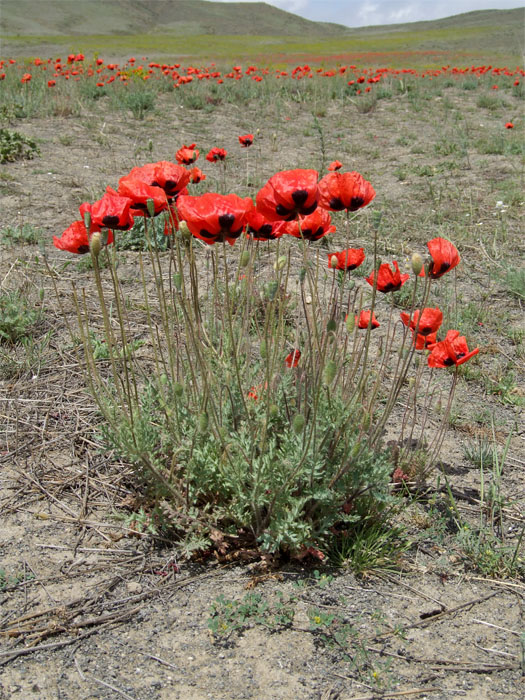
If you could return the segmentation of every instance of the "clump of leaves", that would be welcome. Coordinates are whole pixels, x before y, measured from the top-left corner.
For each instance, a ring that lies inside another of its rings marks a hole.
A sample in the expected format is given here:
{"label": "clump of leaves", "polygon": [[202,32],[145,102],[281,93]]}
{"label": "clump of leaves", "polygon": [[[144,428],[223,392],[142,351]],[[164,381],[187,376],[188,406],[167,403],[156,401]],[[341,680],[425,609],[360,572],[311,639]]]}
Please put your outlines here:
{"label": "clump of leaves", "polygon": [[39,243],[43,238],[43,231],[31,224],[24,224],[20,226],[8,226],[5,228],[0,230],[0,241],[5,245],[14,245],[19,244],[26,245],[34,245]]}
{"label": "clump of leaves", "polygon": [[40,155],[40,151],[34,140],[24,136],[18,132],[9,130],[1,127],[0,132],[0,163],[11,162],[22,159],[33,159],[35,156]]}
{"label": "clump of leaves", "polygon": [[0,342],[4,342],[13,344],[29,336],[34,325],[37,321],[39,316],[39,312],[29,304],[28,300],[17,291],[10,291],[0,295]]}

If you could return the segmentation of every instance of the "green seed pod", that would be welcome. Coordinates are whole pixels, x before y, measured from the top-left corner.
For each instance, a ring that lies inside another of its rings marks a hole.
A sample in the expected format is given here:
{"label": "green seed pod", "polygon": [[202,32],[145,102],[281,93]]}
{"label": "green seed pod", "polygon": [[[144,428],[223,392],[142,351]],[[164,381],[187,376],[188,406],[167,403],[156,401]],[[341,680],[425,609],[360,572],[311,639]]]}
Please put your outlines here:
{"label": "green seed pod", "polygon": [[247,267],[250,261],[251,257],[249,251],[243,251],[240,257],[240,267],[243,268]]}
{"label": "green seed pod", "polygon": [[181,273],[178,272],[173,274],[173,282],[175,286],[178,291],[181,291],[182,287],[182,277]]}
{"label": "green seed pod", "polygon": [[302,433],[304,429],[305,423],[305,417],[301,414],[297,414],[293,419],[292,424],[292,428],[295,434],[298,435]]}
{"label": "green seed pod", "polygon": [[279,410],[277,405],[275,404],[271,404],[269,408],[269,415],[270,419],[275,419],[277,418],[279,414]]}
{"label": "green seed pod", "polygon": [[260,346],[260,354],[263,359],[265,359],[267,356],[267,345],[265,340],[262,340]]}
{"label": "green seed pod", "polygon": [[355,317],[352,313],[348,314],[348,315],[345,323],[347,331],[350,333],[352,333],[355,327]]}
{"label": "green seed pod", "polygon": [[335,320],[336,319],[330,319],[327,323],[327,331],[330,332],[335,332],[337,328],[337,324]]}
{"label": "green seed pod", "polygon": [[154,217],[155,213],[155,205],[153,199],[149,198],[148,198],[146,203],[148,212],[150,216],[150,217]]}
{"label": "green seed pod", "polygon": [[422,256],[418,253],[414,253],[412,256],[411,260],[412,270],[417,277],[420,273],[423,267],[423,260]]}
{"label": "green seed pod", "polygon": [[206,433],[208,428],[209,422],[209,420],[208,416],[206,412],[202,412],[199,416],[198,421],[198,429],[200,433]]}
{"label": "green seed pod", "polygon": [[334,360],[328,360],[324,368],[323,376],[323,380],[326,385],[330,385],[334,381],[336,374],[337,370],[337,366]]}
{"label": "green seed pod", "polygon": [[184,390],[183,385],[177,382],[173,385],[173,392],[175,396],[175,397],[180,398],[183,396]]}

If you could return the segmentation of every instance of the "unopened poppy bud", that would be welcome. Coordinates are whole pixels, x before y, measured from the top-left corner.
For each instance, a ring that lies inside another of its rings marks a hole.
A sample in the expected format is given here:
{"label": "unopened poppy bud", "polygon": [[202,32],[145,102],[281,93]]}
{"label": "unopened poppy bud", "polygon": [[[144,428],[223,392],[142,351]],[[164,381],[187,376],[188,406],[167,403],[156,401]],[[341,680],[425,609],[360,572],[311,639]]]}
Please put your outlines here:
{"label": "unopened poppy bud", "polygon": [[186,221],[180,221],[178,231],[181,237],[184,238],[188,239],[192,236],[191,235],[188,225]]}
{"label": "unopened poppy bud", "polygon": [[180,291],[182,287],[182,277],[181,273],[178,272],[173,274],[173,282],[177,290]]}
{"label": "unopened poppy bud", "polygon": [[267,357],[267,345],[265,340],[262,340],[260,346],[260,354],[263,359]]}
{"label": "unopened poppy bud", "polygon": [[286,264],[287,260],[287,256],[280,256],[274,265],[274,269],[277,271],[282,270]]}
{"label": "unopened poppy bud", "polygon": [[292,424],[292,428],[295,434],[298,435],[302,433],[304,429],[305,423],[305,417],[301,414],[297,414],[293,419]]}
{"label": "unopened poppy bud", "polygon": [[148,212],[150,216],[150,217],[154,217],[155,213],[155,205],[153,199],[149,198],[148,198],[146,203]]}
{"label": "unopened poppy bud", "polygon": [[424,263],[425,275],[426,276],[428,277],[431,270],[433,270],[433,260],[430,256]]}
{"label": "unopened poppy bud", "polygon": [[333,255],[330,260],[330,266],[333,270],[334,269],[337,267],[338,261],[337,256]]}
{"label": "unopened poppy bud", "polygon": [[349,333],[352,333],[355,327],[355,317],[353,314],[349,314],[346,319],[345,326],[346,324],[346,328]]}
{"label": "unopened poppy bud", "polygon": [[266,295],[269,300],[272,301],[275,297],[279,286],[277,281],[272,281],[266,284]]}
{"label": "unopened poppy bud", "polygon": [[299,272],[299,279],[301,283],[303,283],[305,279],[306,275],[306,268],[302,267]]}
{"label": "unopened poppy bud", "polygon": [[373,227],[376,231],[379,229],[383,214],[382,211],[373,211],[372,214],[372,223]]}
{"label": "unopened poppy bud", "polygon": [[89,248],[92,255],[97,259],[102,247],[101,235],[100,232],[92,233],[89,243]]}
{"label": "unopened poppy bud", "polygon": [[369,413],[368,413],[366,414],[365,414],[362,421],[362,425],[363,429],[367,430],[370,427],[371,417]]}
{"label": "unopened poppy bud", "polygon": [[335,320],[336,319],[330,319],[327,323],[327,332],[335,332],[337,328],[337,324]]}
{"label": "unopened poppy bud", "polygon": [[249,251],[243,251],[240,257],[240,267],[243,268],[247,267],[250,261],[250,256],[251,258]]}
{"label": "unopened poppy bud", "polygon": [[415,275],[418,276],[421,271],[423,267],[423,259],[421,255],[417,253],[413,253],[411,260],[411,263],[412,269]]}
{"label": "unopened poppy bud", "polygon": [[336,364],[334,360],[329,360],[326,364],[324,369],[323,378],[325,384],[330,385],[333,381],[335,379],[337,368]]}
{"label": "unopened poppy bud", "polygon": [[176,398],[181,398],[184,392],[184,390],[183,385],[177,382],[173,385],[173,392]]}
{"label": "unopened poppy bud", "polygon": [[269,416],[272,420],[273,419],[277,418],[279,414],[279,409],[277,405],[275,404],[271,404],[269,408]]}
{"label": "unopened poppy bud", "polygon": [[90,211],[85,211],[83,217],[84,225],[87,231],[89,232],[91,225],[91,215]]}
{"label": "unopened poppy bud", "polygon": [[256,135],[260,135],[260,130],[261,129],[257,128],[256,133]]}
{"label": "unopened poppy bud", "polygon": [[206,433],[208,428],[209,421],[208,416],[206,412],[202,412],[199,416],[198,421],[198,429],[200,433]]}

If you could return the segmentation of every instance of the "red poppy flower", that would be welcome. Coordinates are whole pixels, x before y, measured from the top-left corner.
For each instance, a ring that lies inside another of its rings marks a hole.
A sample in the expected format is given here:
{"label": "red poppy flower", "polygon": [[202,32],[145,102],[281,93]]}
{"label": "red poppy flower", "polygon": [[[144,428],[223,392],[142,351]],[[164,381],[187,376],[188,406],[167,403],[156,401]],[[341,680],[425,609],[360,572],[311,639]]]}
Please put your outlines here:
{"label": "red poppy flower", "polygon": [[[427,245],[433,263],[429,269],[429,276],[433,279],[439,278],[447,272],[457,266],[461,259],[458,251],[454,245],[449,241],[443,238],[438,237],[428,242]],[[418,276],[425,276],[425,269],[423,268]]]}
{"label": "red poppy flower", "polygon": [[[166,194],[162,188],[150,185],[143,181],[129,175],[119,179],[118,190],[118,194],[132,200],[131,211],[132,214],[141,214],[145,216],[149,216],[148,202],[153,201],[154,213],[155,216],[168,207],[168,202]],[[112,191],[109,187],[107,191]]]}
{"label": "red poppy flower", "polygon": [[[89,243],[88,234],[84,223],[81,219],[74,222],[62,233],[60,237],[53,236],[53,243],[56,248],[76,254],[85,254],[89,252]],[[113,235],[109,230],[107,243],[110,244],[113,242]]]}
{"label": "red poppy flower", "polygon": [[31,81],[32,77],[32,75],[28,73],[24,73],[21,79],[21,83],[27,83]]}
{"label": "red poppy flower", "polygon": [[253,134],[246,134],[238,137],[241,147],[248,147],[252,145],[254,138]]}
{"label": "red poppy flower", "polygon": [[449,330],[444,340],[430,346],[431,351],[428,357],[428,364],[430,367],[443,368],[454,366],[458,366],[464,363],[479,352],[479,347],[469,352],[465,337],[459,335],[459,331],[455,330]]}
{"label": "red poppy flower", "polygon": [[150,163],[143,166],[134,167],[125,178],[137,179],[151,186],[158,187],[164,190],[169,200],[174,200],[188,184],[190,177],[190,173],[182,165],[178,165],[167,161],[161,161],[154,163]]}
{"label": "red poppy flower", "polygon": [[352,270],[360,266],[365,259],[364,248],[360,248],[358,249],[349,249],[335,253],[330,253],[328,256],[328,267],[333,269],[344,270]]}
{"label": "red poppy flower", "polygon": [[505,128],[509,129],[513,129],[514,127],[514,126],[512,122],[508,122],[505,124]]}
{"label": "red poppy flower", "polygon": [[282,236],[284,232],[285,222],[280,221],[274,222],[269,222],[264,216],[254,209],[253,209],[247,213],[246,220],[248,226],[247,229],[247,234],[251,236],[254,240],[262,241],[267,240],[274,240]]}
{"label": "red poppy flower", "polygon": [[359,329],[367,329],[370,322],[370,316],[372,313],[372,321],[371,328],[373,329],[379,327],[380,325],[374,313],[370,311],[361,310],[359,317],[355,315],[355,321]]}
{"label": "red poppy flower", "polygon": [[192,164],[198,159],[199,155],[199,151],[195,147],[195,143],[188,146],[184,145],[176,152],[176,159],[179,164],[188,165]]}
{"label": "red poppy flower", "polygon": [[56,86],[56,81],[54,80],[50,80],[47,82],[47,86],[49,87],[53,87]]}
{"label": "red poppy flower", "polygon": [[314,212],[318,205],[318,173],[314,170],[295,169],[287,171],[281,171],[272,176],[259,192],[256,197],[256,206],[258,211],[270,221],[292,221],[298,215],[306,216]]}
{"label": "red poppy flower", "polygon": [[328,169],[330,171],[335,171],[340,170],[343,166],[343,165],[340,161],[336,160],[329,164]]}
{"label": "red poppy flower", "polygon": [[355,211],[369,204],[375,196],[375,191],[370,183],[366,180],[356,171],[344,173],[336,172],[329,173],[322,178],[319,183],[319,187],[320,197],[319,202],[320,206],[333,211],[340,211],[345,209],[349,211]]}
{"label": "red poppy flower", "polygon": [[194,184],[197,184],[202,181],[206,179],[206,175],[197,167],[195,167],[191,169],[190,174],[190,182]]}
{"label": "red poppy flower", "polygon": [[[409,278],[409,274],[400,274],[400,273],[397,261],[393,261],[394,271],[387,262],[380,265],[377,276],[377,290],[385,293],[398,291],[401,287]],[[374,285],[375,275],[375,271],[373,271],[365,280],[372,286]]]}
{"label": "red poppy flower", "polygon": [[328,211],[324,209],[318,208],[311,214],[307,216],[300,216],[298,220],[289,222],[285,224],[284,231],[288,234],[298,238],[303,238],[311,242],[316,241],[328,234],[335,232],[336,228],[331,222],[331,217]]}
{"label": "red poppy flower", "polygon": [[285,365],[289,368],[297,367],[301,356],[300,350],[294,349],[285,359]]}
{"label": "red poppy flower", "polygon": [[227,155],[227,151],[222,148],[215,147],[210,150],[206,156],[206,160],[210,162],[224,161]]}
{"label": "red poppy flower", "polygon": [[106,192],[101,199],[91,205],[91,219],[92,225],[100,228],[105,227],[114,230],[129,230],[134,225],[134,218],[130,210],[132,203],[131,199],[110,192]]}
{"label": "red poppy flower", "polygon": [[249,198],[243,199],[234,194],[224,195],[213,193],[207,193],[199,196],[181,195],[177,202],[177,208],[181,219],[185,220],[191,233],[197,238],[209,244],[226,241],[232,245],[242,232],[245,226],[247,213],[253,208],[253,201]]}
{"label": "red poppy flower", "polygon": [[423,336],[427,336],[431,334],[435,334],[441,326],[443,319],[443,312],[438,308],[424,308],[420,314],[420,310],[416,310],[410,319],[410,315],[404,312],[400,314],[401,319],[404,325],[410,328],[414,333],[417,328],[417,333]]}

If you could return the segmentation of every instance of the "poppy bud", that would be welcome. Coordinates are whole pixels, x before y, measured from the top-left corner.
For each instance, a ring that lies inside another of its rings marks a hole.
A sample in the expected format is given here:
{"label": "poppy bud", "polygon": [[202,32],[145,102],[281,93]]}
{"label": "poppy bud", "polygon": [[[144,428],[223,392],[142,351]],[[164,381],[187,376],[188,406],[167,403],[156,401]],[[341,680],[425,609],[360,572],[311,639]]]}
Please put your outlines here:
{"label": "poppy bud", "polygon": [[173,392],[176,398],[181,398],[184,392],[184,390],[183,385],[177,382],[173,385]]}
{"label": "poppy bud", "polygon": [[178,231],[181,237],[187,239],[191,238],[191,235],[187,222],[183,220],[184,221],[180,221]]}
{"label": "poppy bud", "polygon": [[153,199],[149,198],[148,198],[146,203],[148,212],[151,218],[155,216],[155,204]]}
{"label": "poppy bud", "polygon": [[333,270],[334,269],[337,267],[338,261],[337,256],[333,255],[331,258],[330,262],[330,266]]}
{"label": "poppy bud", "polygon": [[329,360],[326,364],[324,369],[323,378],[325,384],[330,385],[333,381],[335,379],[337,367],[334,360]]}
{"label": "poppy bud", "polygon": [[353,332],[355,325],[355,316],[352,314],[348,314],[345,324],[348,332],[351,333]]}
{"label": "poppy bud", "polygon": [[292,428],[295,434],[298,435],[302,433],[304,429],[305,423],[305,419],[303,415],[301,414],[297,414],[294,418],[292,422]]}
{"label": "poppy bud", "polygon": [[301,283],[303,283],[305,279],[306,275],[306,268],[302,267],[299,272],[299,279]]}
{"label": "poppy bud", "polygon": [[418,276],[421,271],[423,267],[423,260],[421,255],[417,253],[413,253],[411,261],[412,269],[415,275]]}
{"label": "poppy bud", "polygon": [[178,272],[173,274],[173,282],[177,290],[180,291],[182,287],[182,277],[181,273]]}
{"label": "poppy bud", "polygon": [[209,421],[208,416],[206,412],[202,412],[199,416],[198,421],[198,429],[200,433],[206,433],[208,428]]}
{"label": "poppy bud", "polygon": [[327,323],[327,332],[335,332],[337,328],[337,324],[335,320],[336,319],[330,319]]}
{"label": "poppy bud", "polygon": [[272,281],[268,283],[267,284],[265,289],[267,298],[272,302],[275,297],[279,286],[277,281]]}
{"label": "poppy bud", "polygon": [[86,229],[86,231],[90,232],[91,222],[91,212],[89,211],[85,211],[83,217],[84,225]]}
{"label": "poppy bud", "polygon": [[249,251],[243,251],[243,252],[240,257],[240,267],[242,268],[247,267],[250,261],[250,256],[251,258]]}
{"label": "poppy bud", "polygon": [[274,265],[274,269],[277,271],[282,270],[286,264],[287,260],[287,256],[280,256]]}
{"label": "poppy bud", "polygon": [[269,408],[269,416],[272,420],[277,418],[279,414],[279,410],[277,405],[275,404],[271,404]]}
{"label": "poppy bud", "polygon": [[101,235],[99,231],[92,234],[89,244],[89,248],[91,253],[93,257],[98,258],[98,256],[102,247]]}
{"label": "poppy bud", "polygon": [[373,211],[372,214],[372,225],[375,231],[379,229],[383,214],[381,211]]}
{"label": "poppy bud", "polygon": [[260,354],[263,359],[265,359],[267,356],[267,348],[266,341],[264,340],[262,340],[260,346]]}

